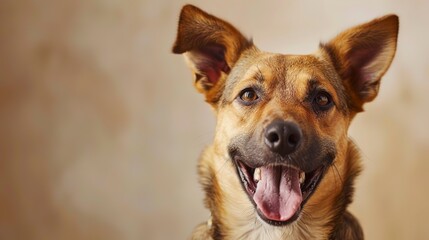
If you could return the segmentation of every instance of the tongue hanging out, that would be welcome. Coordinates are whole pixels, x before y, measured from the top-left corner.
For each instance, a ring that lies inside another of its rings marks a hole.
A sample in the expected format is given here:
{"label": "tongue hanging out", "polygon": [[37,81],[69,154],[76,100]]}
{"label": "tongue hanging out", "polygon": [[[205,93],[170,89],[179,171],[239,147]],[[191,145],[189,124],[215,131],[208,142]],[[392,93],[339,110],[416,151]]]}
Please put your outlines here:
{"label": "tongue hanging out", "polygon": [[302,195],[299,182],[300,172],[294,168],[282,166],[265,166],[260,168],[260,180],[257,184],[255,193],[253,199],[261,213],[268,219],[276,221],[287,221],[299,210],[302,200]]}

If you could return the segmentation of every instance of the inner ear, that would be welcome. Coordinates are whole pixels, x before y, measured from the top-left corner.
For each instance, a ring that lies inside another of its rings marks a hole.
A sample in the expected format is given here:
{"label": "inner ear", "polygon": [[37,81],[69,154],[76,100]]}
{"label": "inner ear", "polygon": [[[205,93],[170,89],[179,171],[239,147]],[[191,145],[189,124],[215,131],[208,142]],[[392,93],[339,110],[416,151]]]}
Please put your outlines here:
{"label": "inner ear", "polygon": [[210,44],[202,48],[192,51],[188,54],[188,58],[192,58],[191,60],[195,65],[195,67],[198,72],[196,72],[196,81],[200,81],[205,76],[209,84],[212,85],[216,83],[220,78],[222,72],[228,74],[230,70],[230,65],[229,67],[227,63],[225,57],[225,49],[222,45],[216,44]]}
{"label": "inner ear", "polygon": [[372,61],[379,51],[380,49],[374,46],[365,46],[354,49],[352,49],[348,55],[349,55],[350,62],[352,70],[353,69],[361,69],[366,67],[366,65]]}
{"label": "inner ear", "polygon": [[[360,97],[364,99],[368,93],[371,89],[373,87],[379,84],[379,81],[375,75],[379,74],[376,69],[372,65],[377,62],[375,60],[379,54],[383,54],[382,49],[376,46],[359,46],[349,52],[348,57],[350,64],[349,73],[346,75],[358,79],[352,82],[355,88],[358,89]],[[378,90],[377,88],[373,90]]]}

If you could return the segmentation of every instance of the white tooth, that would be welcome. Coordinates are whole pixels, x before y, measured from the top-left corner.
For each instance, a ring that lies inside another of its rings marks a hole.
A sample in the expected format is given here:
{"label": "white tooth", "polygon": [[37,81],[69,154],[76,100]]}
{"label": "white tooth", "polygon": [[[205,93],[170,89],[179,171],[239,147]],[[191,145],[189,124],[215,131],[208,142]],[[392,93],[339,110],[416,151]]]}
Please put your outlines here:
{"label": "white tooth", "polygon": [[261,179],[261,169],[259,168],[255,168],[254,174],[253,178],[254,176],[254,180],[256,183],[259,182]]}
{"label": "white tooth", "polygon": [[299,181],[301,185],[305,180],[305,172],[301,171],[303,172],[300,172]]}

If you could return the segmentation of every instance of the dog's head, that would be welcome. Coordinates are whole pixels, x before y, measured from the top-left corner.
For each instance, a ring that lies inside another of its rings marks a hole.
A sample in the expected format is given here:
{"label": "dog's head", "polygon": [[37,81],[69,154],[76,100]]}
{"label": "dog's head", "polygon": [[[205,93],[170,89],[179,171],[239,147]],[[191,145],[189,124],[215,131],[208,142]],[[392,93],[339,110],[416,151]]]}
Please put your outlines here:
{"label": "dog's head", "polygon": [[217,117],[217,125],[214,144],[219,151],[227,154],[237,169],[237,175],[243,186],[245,192],[263,220],[273,225],[286,224],[296,220],[307,201],[317,189],[327,170],[335,163],[339,169],[344,164],[348,138],[347,129],[355,114],[361,111],[364,103],[371,101],[377,96],[381,78],[390,65],[395,53],[398,28],[398,16],[389,15],[355,27],[343,32],[326,44],[321,44],[319,50],[313,55],[286,55],[263,52],[258,49],[229,23],[208,14],[193,6],[186,5],[181,12],[177,38],[173,48],[173,53],[184,54],[195,75],[195,85],[215,110]]}

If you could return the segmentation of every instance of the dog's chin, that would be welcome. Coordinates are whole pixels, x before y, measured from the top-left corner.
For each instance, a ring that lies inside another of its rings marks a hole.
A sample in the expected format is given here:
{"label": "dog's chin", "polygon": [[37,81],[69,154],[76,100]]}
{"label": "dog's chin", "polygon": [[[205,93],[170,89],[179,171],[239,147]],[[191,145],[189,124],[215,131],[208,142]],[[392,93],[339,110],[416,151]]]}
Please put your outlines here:
{"label": "dog's chin", "polygon": [[298,219],[305,204],[315,191],[326,171],[327,166],[322,165],[311,171],[306,172],[295,166],[278,164],[271,164],[255,167],[251,167],[239,158],[235,158],[234,162],[243,187],[249,198],[255,207],[256,211],[261,219],[268,224],[275,226],[283,226],[294,222]]}

